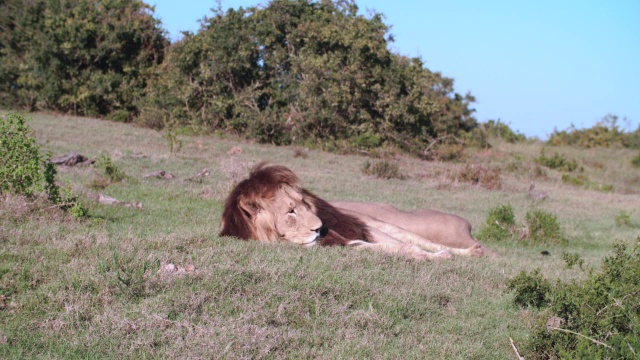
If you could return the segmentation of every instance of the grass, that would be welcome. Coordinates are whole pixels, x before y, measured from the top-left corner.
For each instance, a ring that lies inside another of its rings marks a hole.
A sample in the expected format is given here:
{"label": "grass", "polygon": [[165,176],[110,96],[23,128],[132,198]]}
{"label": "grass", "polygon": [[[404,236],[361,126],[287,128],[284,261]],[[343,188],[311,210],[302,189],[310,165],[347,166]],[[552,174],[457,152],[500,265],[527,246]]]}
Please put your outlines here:
{"label": "grass", "polygon": [[[620,214],[628,214],[632,223],[640,196],[640,173],[630,164],[635,152],[616,148],[582,150],[544,146],[549,153],[562,153],[584,167],[584,175],[596,183],[613,184],[613,191],[605,193],[563,184],[561,172],[547,168],[545,177],[536,177],[535,159],[543,147],[539,142],[516,143],[496,142],[491,150],[470,151],[465,164],[426,162],[398,155],[396,161],[405,179],[377,179],[361,174],[362,157],[329,154],[310,150],[300,157],[290,148],[267,146],[210,136],[180,136],[182,148],[175,153],[160,132],[101,120],[34,114],[30,125],[43,149],[59,156],[74,150],[93,159],[109,155],[112,164],[127,175],[127,181],[106,184],[99,192],[125,202],[142,202],[143,209],[103,205],[91,200],[96,191],[89,187],[96,175],[94,167],[59,168],[59,180],[72,186],[88,206],[91,217],[80,221],[53,209],[38,207],[18,197],[5,197],[0,205],[0,295],[7,297],[0,314],[0,358],[303,358],[513,358],[509,336],[517,343],[525,340],[537,320],[531,311],[516,308],[504,284],[519,273],[540,268],[543,277],[571,279],[583,276],[579,271],[565,270],[561,252],[578,253],[591,266],[611,252],[614,241],[634,241],[637,228],[615,224]],[[502,204],[510,204],[519,220],[533,207],[554,213],[568,241],[566,245],[524,246],[517,243],[487,243],[493,253],[481,259],[459,258],[449,262],[419,263],[381,254],[342,248],[302,248],[289,244],[268,245],[217,237],[222,203],[231,187],[251,165],[266,159],[291,167],[310,190],[325,198],[386,202],[404,209],[423,207],[456,213],[472,222],[476,234],[482,229],[490,209]],[[500,190],[491,190],[471,182],[452,182],[451,176],[471,165],[500,170]],[[549,192],[548,198],[535,204],[526,195],[532,178],[537,190]],[[175,175],[175,179],[143,178],[144,174],[162,169]],[[200,181],[183,181],[206,168],[211,172]],[[183,269],[192,264],[194,271],[166,271],[169,263]],[[527,172],[508,171],[516,163]],[[243,151],[227,154],[236,145]],[[542,248],[551,255],[540,256]]]}

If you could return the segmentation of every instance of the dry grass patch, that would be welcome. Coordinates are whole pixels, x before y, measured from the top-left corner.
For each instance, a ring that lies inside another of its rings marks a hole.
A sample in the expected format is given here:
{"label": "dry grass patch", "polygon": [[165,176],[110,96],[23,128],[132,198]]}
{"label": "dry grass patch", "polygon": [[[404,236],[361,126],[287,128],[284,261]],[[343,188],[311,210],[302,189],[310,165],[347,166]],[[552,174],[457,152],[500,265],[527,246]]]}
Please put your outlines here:
{"label": "dry grass patch", "polygon": [[451,171],[448,175],[449,180],[456,182],[470,183],[470,184],[479,186],[491,190],[498,190],[502,189],[502,185],[501,170],[498,168],[492,168],[477,164],[472,165],[467,164],[463,166]]}
{"label": "dry grass patch", "polygon": [[385,160],[372,163],[367,161],[362,165],[361,170],[362,173],[369,176],[373,176],[377,178],[386,179],[398,179],[402,180],[406,178],[406,175],[402,174],[398,163]]}

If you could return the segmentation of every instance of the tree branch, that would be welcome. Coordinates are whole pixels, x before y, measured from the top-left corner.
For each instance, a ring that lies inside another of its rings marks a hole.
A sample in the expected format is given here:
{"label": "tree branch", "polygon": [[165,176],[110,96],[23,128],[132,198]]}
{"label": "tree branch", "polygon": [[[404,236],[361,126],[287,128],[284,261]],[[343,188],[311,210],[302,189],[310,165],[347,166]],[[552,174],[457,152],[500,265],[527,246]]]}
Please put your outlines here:
{"label": "tree branch", "polygon": [[556,327],[548,326],[549,331],[550,330],[555,330],[564,332],[576,335],[587,339],[599,345],[604,346],[610,349],[612,349],[612,347],[605,343],[599,341],[590,337],[584,335],[567,329],[558,328]]}

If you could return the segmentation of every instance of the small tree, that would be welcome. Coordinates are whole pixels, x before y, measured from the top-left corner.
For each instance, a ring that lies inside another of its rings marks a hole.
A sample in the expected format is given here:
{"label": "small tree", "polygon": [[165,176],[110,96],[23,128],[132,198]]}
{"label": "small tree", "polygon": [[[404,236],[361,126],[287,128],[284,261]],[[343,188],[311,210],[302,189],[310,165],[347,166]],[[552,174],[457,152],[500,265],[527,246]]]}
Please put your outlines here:
{"label": "small tree", "polygon": [[42,164],[42,158],[39,152],[39,147],[34,138],[30,136],[31,132],[30,128],[25,124],[25,118],[18,114],[13,113],[0,118],[0,157],[0,193],[12,193],[22,195],[32,195],[42,178],[41,166]]}
{"label": "small tree", "polygon": [[0,116],[0,165],[0,195],[6,193],[27,196],[32,196],[35,192],[44,191],[49,201],[63,210],[69,211],[74,218],[86,217],[88,211],[68,189],[60,189],[56,183],[55,178],[57,172],[54,164],[49,161],[48,157],[41,157],[39,146],[31,135],[31,129],[25,124],[26,120],[24,116],[14,113],[4,116]]}

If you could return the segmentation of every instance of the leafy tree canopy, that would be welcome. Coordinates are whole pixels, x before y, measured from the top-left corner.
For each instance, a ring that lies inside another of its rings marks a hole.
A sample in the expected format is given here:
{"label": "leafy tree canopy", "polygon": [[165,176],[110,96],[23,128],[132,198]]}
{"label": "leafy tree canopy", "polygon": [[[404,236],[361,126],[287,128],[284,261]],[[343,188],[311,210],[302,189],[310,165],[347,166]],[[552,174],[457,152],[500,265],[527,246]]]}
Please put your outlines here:
{"label": "leafy tree canopy", "polygon": [[277,144],[303,143],[317,145],[329,149],[352,148],[370,148],[386,145],[392,145],[418,154],[435,139],[444,135],[457,135],[477,126],[470,105],[474,100],[472,96],[456,94],[453,89],[453,80],[426,69],[419,58],[410,59],[388,51],[389,34],[381,13],[367,17],[357,14],[358,9],[354,1],[299,1],[273,0],[265,7],[220,11],[210,18],[206,18],[198,34],[188,34],[169,49],[164,63],[153,79],[143,102],[140,122],[159,128],[169,123],[209,129],[230,130],[259,141]]}
{"label": "leafy tree canopy", "polygon": [[137,112],[136,104],[146,85],[149,69],[163,60],[164,50],[168,43],[158,21],[152,16],[153,8],[138,0],[28,0],[2,0],[0,6],[0,99],[2,103],[34,110],[44,108],[84,115],[107,115],[123,120],[131,119]]}

